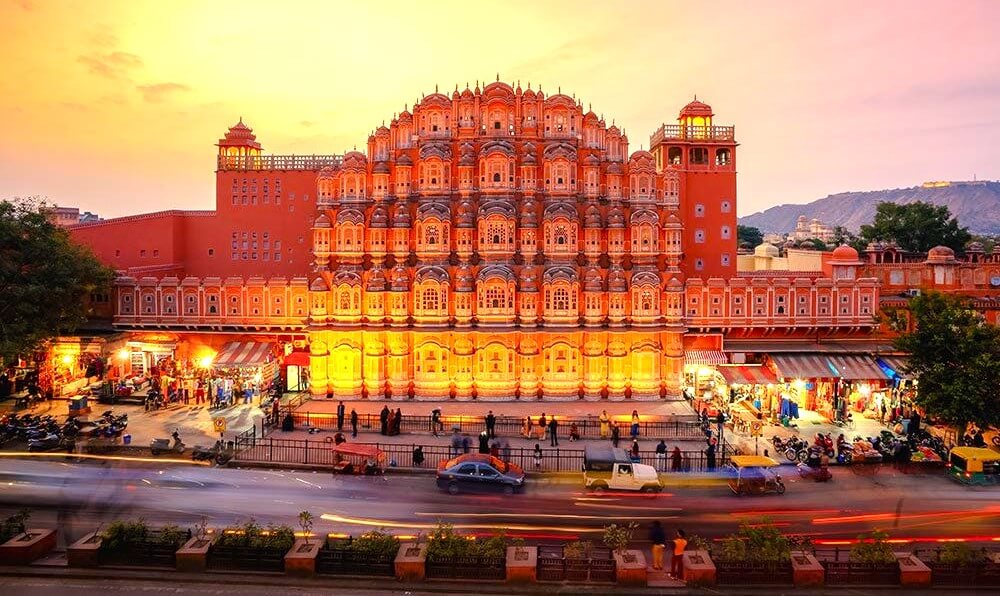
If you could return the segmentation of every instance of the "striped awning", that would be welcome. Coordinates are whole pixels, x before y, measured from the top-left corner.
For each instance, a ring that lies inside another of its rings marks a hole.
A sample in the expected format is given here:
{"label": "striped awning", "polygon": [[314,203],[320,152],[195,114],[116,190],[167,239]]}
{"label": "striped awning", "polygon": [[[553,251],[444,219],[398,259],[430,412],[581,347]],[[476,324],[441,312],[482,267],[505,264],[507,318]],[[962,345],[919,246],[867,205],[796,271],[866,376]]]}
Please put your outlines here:
{"label": "striped awning", "polygon": [[722,366],[717,369],[729,385],[740,384],[757,385],[776,384],[777,380],[776,376],[770,369],[765,366]]}
{"label": "striped awning", "polygon": [[825,356],[814,354],[775,354],[770,357],[778,371],[778,375],[786,380],[796,379],[831,378],[838,377],[830,368]]}
{"label": "striped awning", "polygon": [[250,367],[262,365],[271,360],[271,343],[249,342],[230,342],[224,345],[213,362],[213,366],[218,368],[237,367]]}
{"label": "striped awning", "polygon": [[685,350],[685,364],[714,366],[718,365],[727,364],[728,360],[725,354],[720,350]]}
{"label": "striped awning", "polygon": [[886,380],[890,378],[886,374],[872,357],[864,355],[831,355],[826,357],[835,370],[839,373],[839,377],[845,380]]}
{"label": "striped awning", "polygon": [[908,359],[904,356],[881,356],[876,359],[882,365],[883,369],[887,368],[895,374],[895,378],[902,379],[912,379],[916,377],[908,369]]}

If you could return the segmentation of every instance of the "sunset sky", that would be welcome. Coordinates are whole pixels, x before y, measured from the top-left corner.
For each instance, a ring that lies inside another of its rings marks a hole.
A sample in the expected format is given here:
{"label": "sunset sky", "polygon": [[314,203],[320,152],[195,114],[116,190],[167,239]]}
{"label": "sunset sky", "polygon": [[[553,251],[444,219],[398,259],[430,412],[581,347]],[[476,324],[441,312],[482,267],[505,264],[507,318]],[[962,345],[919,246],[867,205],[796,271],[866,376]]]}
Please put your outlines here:
{"label": "sunset sky", "polygon": [[0,198],[31,195],[111,216],[173,208],[213,208],[215,142],[241,115],[270,153],[337,153],[365,144],[368,132],[439,85],[442,91],[494,78],[572,94],[627,130],[632,151],[647,146],[649,135],[660,123],[675,121],[679,109],[695,95],[714,106],[717,123],[737,125],[740,215],[785,202],[807,202],[834,192],[911,186],[927,180],[1000,178],[1000,1],[725,2],[621,2],[557,1],[500,2],[174,1],[118,0],[84,1],[0,0],[0,53],[4,58],[0,91]]}

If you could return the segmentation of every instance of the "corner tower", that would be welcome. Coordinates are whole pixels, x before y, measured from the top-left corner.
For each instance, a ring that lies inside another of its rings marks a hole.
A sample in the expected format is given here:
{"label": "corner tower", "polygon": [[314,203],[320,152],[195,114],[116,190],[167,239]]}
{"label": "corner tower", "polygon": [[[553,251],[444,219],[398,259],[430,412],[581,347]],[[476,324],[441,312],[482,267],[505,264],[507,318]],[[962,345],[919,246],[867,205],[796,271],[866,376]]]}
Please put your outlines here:
{"label": "corner tower", "polygon": [[651,136],[650,145],[658,171],[675,170],[680,174],[680,192],[679,209],[683,227],[683,257],[681,268],[687,278],[729,278],[735,275],[737,243],[735,143],[734,126],[715,126],[713,109],[696,98],[682,109],[675,125],[664,125]]}

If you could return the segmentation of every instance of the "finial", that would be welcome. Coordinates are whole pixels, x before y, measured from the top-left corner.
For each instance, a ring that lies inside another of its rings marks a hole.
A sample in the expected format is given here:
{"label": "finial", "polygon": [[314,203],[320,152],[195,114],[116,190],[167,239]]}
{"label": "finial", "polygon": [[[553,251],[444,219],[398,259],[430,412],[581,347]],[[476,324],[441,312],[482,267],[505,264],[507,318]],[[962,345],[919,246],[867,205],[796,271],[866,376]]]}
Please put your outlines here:
{"label": "finial", "polygon": [[561,85],[559,86],[557,86],[557,94],[561,94]]}
{"label": "finial", "polygon": [[242,124],[242,116],[240,116],[239,119],[239,123]]}
{"label": "finial", "polygon": [[438,93],[438,85],[436,82],[435,87],[435,93]]}
{"label": "finial", "polygon": [[588,102],[588,112],[591,112],[592,110],[592,106],[590,102]]}
{"label": "finial", "polygon": [[497,71],[496,77],[496,81],[499,82],[499,74]]}
{"label": "finial", "polygon": [[694,97],[694,101],[697,101],[697,95],[695,92]]}

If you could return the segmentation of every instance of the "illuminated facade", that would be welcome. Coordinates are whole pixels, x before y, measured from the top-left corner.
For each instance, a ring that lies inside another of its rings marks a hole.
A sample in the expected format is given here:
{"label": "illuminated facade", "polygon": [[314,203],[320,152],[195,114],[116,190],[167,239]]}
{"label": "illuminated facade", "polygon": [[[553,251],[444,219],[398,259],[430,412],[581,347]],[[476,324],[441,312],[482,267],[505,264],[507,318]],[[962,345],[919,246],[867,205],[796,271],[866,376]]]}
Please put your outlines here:
{"label": "illuminated facade", "polygon": [[348,398],[433,399],[679,399],[685,366],[695,353],[720,352],[727,337],[868,336],[873,330],[879,283],[862,275],[859,257],[837,249],[821,271],[736,271],[736,144],[733,126],[716,126],[711,107],[696,100],[682,108],[676,122],[653,132],[649,151],[629,152],[627,135],[573,98],[496,82],[484,87],[426,96],[371,134],[365,152],[320,156],[265,155],[251,130],[241,120],[218,142],[217,209],[212,212],[163,212],[75,227],[74,234],[121,271],[113,298],[116,326],[125,329],[170,330],[182,336],[235,333],[299,338],[308,343],[312,393]]}

